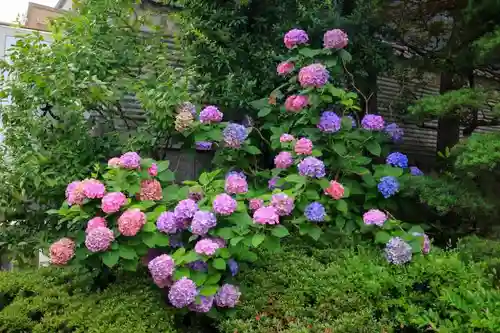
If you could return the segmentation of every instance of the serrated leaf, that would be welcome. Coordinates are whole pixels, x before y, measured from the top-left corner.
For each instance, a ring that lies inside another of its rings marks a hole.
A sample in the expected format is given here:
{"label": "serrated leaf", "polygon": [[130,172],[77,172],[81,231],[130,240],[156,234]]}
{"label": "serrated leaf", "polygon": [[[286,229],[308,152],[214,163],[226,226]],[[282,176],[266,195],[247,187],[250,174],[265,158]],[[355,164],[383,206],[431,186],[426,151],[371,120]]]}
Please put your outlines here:
{"label": "serrated leaf", "polygon": [[121,265],[123,266],[124,270],[133,272],[137,271],[138,262],[135,260],[123,260],[123,262]]}
{"label": "serrated leaf", "polygon": [[307,47],[303,47],[299,49],[299,54],[309,58],[312,58],[318,55],[322,52],[322,50],[316,49],[311,49]]}
{"label": "serrated leaf", "polygon": [[352,129],[353,125],[353,122],[351,118],[347,117],[342,117],[341,122],[341,128],[344,129],[348,130]]}
{"label": "serrated leaf", "polygon": [[268,106],[269,102],[268,98],[261,98],[263,99],[256,100],[249,103],[252,107],[256,109],[260,109],[265,107]]}
{"label": "serrated leaf", "polygon": [[183,257],[186,251],[185,249],[181,247],[182,248],[177,249],[171,256],[174,260],[175,261],[179,261],[179,259]]}
{"label": "serrated leaf", "polygon": [[377,141],[373,140],[372,141],[368,141],[365,146],[368,151],[372,154],[376,156],[380,156],[382,150],[380,145]]}
{"label": "serrated leaf", "polygon": [[288,229],[284,226],[282,224],[271,229],[271,234],[276,237],[281,238],[285,237],[289,235],[289,233]]}
{"label": "serrated leaf", "polygon": [[118,251],[107,251],[101,256],[102,260],[105,265],[111,268],[115,266],[118,262],[119,258],[119,254]]}
{"label": "serrated leaf", "polygon": [[251,242],[252,246],[256,248],[265,240],[266,236],[261,234],[256,234],[252,237]]}
{"label": "serrated leaf", "polygon": [[226,248],[221,248],[217,250],[217,255],[221,257],[221,258],[228,259],[230,258],[230,253],[228,249]]}
{"label": "serrated leaf", "polygon": [[226,262],[225,260],[221,258],[216,258],[218,259],[213,260],[212,265],[215,269],[220,270],[225,270],[226,268]]}

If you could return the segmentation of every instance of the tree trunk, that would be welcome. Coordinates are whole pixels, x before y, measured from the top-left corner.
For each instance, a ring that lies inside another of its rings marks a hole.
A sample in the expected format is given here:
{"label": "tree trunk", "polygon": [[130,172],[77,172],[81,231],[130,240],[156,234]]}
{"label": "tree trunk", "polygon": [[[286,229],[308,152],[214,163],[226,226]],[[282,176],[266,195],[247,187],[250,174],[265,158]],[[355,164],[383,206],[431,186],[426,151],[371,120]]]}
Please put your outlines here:
{"label": "tree trunk", "polygon": [[[447,147],[451,149],[454,145],[458,143],[460,136],[460,118],[455,115],[446,115],[438,119],[437,147],[437,152],[444,152]],[[452,90],[455,90],[461,88],[454,83],[454,74],[449,72],[442,72],[440,78],[440,94],[442,94]]]}

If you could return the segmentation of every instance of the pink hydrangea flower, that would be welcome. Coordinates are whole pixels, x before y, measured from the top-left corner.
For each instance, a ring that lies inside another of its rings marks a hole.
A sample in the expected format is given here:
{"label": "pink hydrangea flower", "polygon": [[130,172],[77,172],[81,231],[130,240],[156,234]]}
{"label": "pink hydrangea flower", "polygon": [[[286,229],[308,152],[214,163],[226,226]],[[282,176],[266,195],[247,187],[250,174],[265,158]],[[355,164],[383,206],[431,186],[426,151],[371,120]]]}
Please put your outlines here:
{"label": "pink hydrangea flower", "polygon": [[324,35],[323,40],[323,44],[324,48],[331,49],[340,49],[345,48],[348,44],[348,40],[349,42],[348,36],[343,30],[339,29],[328,30]]}
{"label": "pink hydrangea flower", "polygon": [[200,112],[199,119],[201,123],[217,123],[222,121],[223,117],[223,113],[219,111],[219,110],[216,106],[210,105],[206,107]]}
{"label": "pink hydrangea flower", "polygon": [[301,155],[311,155],[312,153],[313,145],[312,141],[306,138],[300,138],[295,144],[294,150],[296,154]]}
{"label": "pink hydrangea flower", "polygon": [[99,227],[107,227],[107,225],[106,220],[102,217],[94,217],[87,222],[86,233],[90,232],[91,230],[96,228]]}
{"label": "pink hydrangea flower", "polygon": [[219,249],[219,244],[210,239],[200,239],[196,244],[194,248],[194,249],[196,253],[205,255],[209,256],[214,255],[217,249]]}
{"label": "pink hydrangea flower", "polygon": [[138,195],[138,200],[141,201],[145,201],[149,200],[156,201],[160,200],[163,198],[162,194],[162,190],[160,182],[155,179],[151,179],[147,180],[143,180],[141,183],[140,191]]}
{"label": "pink hydrangea flower", "polygon": [[146,222],[146,215],[139,209],[136,208],[132,209],[128,209],[119,217],[118,222],[118,229],[122,235],[127,236],[135,236],[139,232]]}
{"label": "pink hydrangea flower", "polygon": [[128,152],[120,156],[120,166],[127,169],[136,169],[140,168],[140,164],[141,160],[140,156],[135,152]]}
{"label": "pink hydrangea flower", "polygon": [[372,209],[366,212],[365,212],[363,216],[363,220],[366,225],[373,225],[382,226],[388,218],[386,214],[383,212],[377,209]]}
{"label": "pink hydrangea flower", "polygon": [[230,194],[240,194],[248,192],[248,184],[246,178],[240,174],[235,172],[236,173],[231,173],[226,177],[225,184],[225,191]]}
{"label": "pink hydrangea flower", "polygon": [[116,157],[109,159],[108,162],[108,167],[113,168],[121,167],[120,166],[120,158]]}
{"label": "pink hydrangea flower", "polygon": [[264,205],[264,201],[262,199],[254,198],[249,200],[249,206],[250,210],[255,211],[260,208]]}
{"label": "pink hydrangea flower", "polygon": [[115,238],[114,237],[113,231],[106,227],[98,227],[91,230],[87,233],[85,241],[85,245],[90,252],[103,252],[109,249],[111,245]]}
{"label": "pink hydrangea flower", "polygon": [[277,193],[273,195],[272,196],[271,201],[271,205],[275,208],[279,216],[285,216],[290,215],[292,211],[294,208],[294,199],[288,196],[287,194],[283,193]]}
{"label": "pink hydrangea flower", "polygon": [[298,29],[291,29],[291,30],[287,32],[284,36],[284,43],[287,48],[290,49],[297,45],[303,44],[307,44],[309,39],[308,35],[307,34],[304,30]]}
{"label": "pink hydrangea flower", "polygon": [[87,179],[83,181],[82,180],[83,191],[84,195],[88,198],[91,199],[102,198],[105,194],[105,186],[99,181],[95,179]]}
{"label": "pink hydrangea flower", "polygon": [[253,221],[258,224],[269,224],[273,225],[275,224],[279,224],[279,216],[276,209],[272,206],[266,206],[258,209],[254,212],[253,217]]}
{"label": "pink hydrangea flower", "polygon": [[302,87],[306,88],[310,87],[314,87],[319,88],[325,85],[328,81],[330,75],[328,71],[324,65],[317,63],[306,66],[300,69],[298,76],[298,80]]}
{"label": "pink hydrangea flower", "polygon": [[213,207],[214,211],[218,214],[227,216],[230,215],[236,210],[237,204],[236,200],[235,200],[227,194],[224,193],[222,194],[217,195],[213,201]]}
{"label": "pink hydrangea flower", "polygon": [[295,140],[294,136],[286,133],[285,133],[280,136],[280,142],[283,143],[287,142],[291,142]]}
{"label": "pink hydrangea flower", "polygon": [[66,193],[66,199],[69,205],[80,205],[84,203],[85,198],[83,182],[79,181],[76,181],[71,183],[67,186]]}
{"label": "pink hydrangea flower", "polygon": [[330,185],[324,191],[325,194],[330,196],[334,199],[337,200],[341,199],[344,195],[345,190],[344,189],[344,188],[339,182],[335,181],[330,181]]}
{"label": "pink hydrangea flower", "polygon": [[68,238],[62,238],[56,242],[51,245],[49,249],[50,255],[50,260],[52,264],[57,265],[66,265],[74,256],[75,245],[74,241]]}
{"label": "pink hydrangea flower", "polygon": [[225,248],[227,245],[226,241],[223,238],[219,237],[210,237],[212,238],[208,238],[210,239],[214,242],[220,247],[218,248]]}
{"label": "pink hydrangea flower", "polygon": [[293,158],[291,153],[286,151],[282,152],[281,152],[274,158],[275,167],[281,169],[286,169],[292,165],[293,163]]}
{"label": "pink hydrangea flower", "polygon": [[277,72],[280,76],[284,76],[293,71],[294,69],[294,63],[290,62],[281,62],[277,67]]}
{"label": "pink hydrangea flower", "polygon": [[158,168],[156,163],[152,163],[151,167],[148,170],[148,174],[153,177],[157,176],[158,174]]}
{"label": "pink hydrangea flower", "polygon": [[123,193],[119,192],[113,192],[106,194],[102,199],[101,203],[101,207],[102,211],[108,214],[114,213],[119,211],[122,206],[126,204],[127,200],[126,196]]}
{"label": "pink hydrangea flower", "polygon": [[290,112],[296,113],[300,111],[306,107],[309,103],[309,99],[308,96],[304,95],[291,95],[290,97],[289,95],[285,101],[285,109]]}

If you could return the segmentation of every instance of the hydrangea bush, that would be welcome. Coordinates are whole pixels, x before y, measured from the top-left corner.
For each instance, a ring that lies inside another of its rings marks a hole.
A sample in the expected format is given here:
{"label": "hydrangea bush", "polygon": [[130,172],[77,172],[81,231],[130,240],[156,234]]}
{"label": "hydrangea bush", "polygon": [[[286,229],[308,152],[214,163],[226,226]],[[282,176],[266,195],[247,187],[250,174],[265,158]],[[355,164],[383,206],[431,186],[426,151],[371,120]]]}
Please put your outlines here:
{"label": "hydrangea bush", "polygon": [[[289,233],[281,226],[268,226],[250,216],[247,207],[249,189],[246,177],[243,173],[233,172],[224,175],[221,170],[201,174],[199,181],[187,181],[183,187],[173,183],[174,175],[168,168],[168,161],[156,162],[150,159],[142,159],[136,152],[129,152],[108,161],[107,169],[94,173],[93,178],[73,182],[67,186],[66,200],[60,209],[48,213],[59,214],[61,223],[71,223],[73,233],[52,244],[50,248],[51,262],[56,265],[66,265],[73,262],[97,268],[121,266],[125,270],[136,271],[140,265],[146,266],[154,283],[160,288],[167,288],[169,300],[172,306],[198,312],[209,312],[214,305],[220,308],[231,308],[237,305],[240,295],[238,287],[231,284],[231,278],[238,273],[240,262],[252,262],[258,259],[254,249],[261,245],[271,249],[279,248],[279,240]],[[210,119],[216,119],[217,114],[212,109]]]}

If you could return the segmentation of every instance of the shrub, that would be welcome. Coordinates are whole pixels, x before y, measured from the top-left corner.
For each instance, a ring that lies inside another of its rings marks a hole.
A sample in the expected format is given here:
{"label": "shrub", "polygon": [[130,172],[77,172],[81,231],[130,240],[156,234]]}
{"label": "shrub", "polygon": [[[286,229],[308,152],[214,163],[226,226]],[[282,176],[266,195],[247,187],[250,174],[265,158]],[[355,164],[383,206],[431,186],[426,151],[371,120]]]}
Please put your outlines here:
{"label": "shrub", "polygon": [[243,282],[244,299],[231,318],[221,322],[220,326],[223,333],[243,332],[247,333],[280,332],[293,333],[310,332],[423,332],[427,330],[445,332],[497,332],[500,327],[498,303],[500,299],[500,292],[492,286],[492,281],[479,264],[467,264],[460,260],[460,253],[436,251],[429,256],[416,258],[411,265],[403,266],[388,265],[373,248],[360,246],[340,249],[317,250],[300,246],[287,248],[283,254],[269,256],[258,264],[252,272],[242,274],[239,278]]}
{"label": "shrub", "polygon": [[76,270],[58,269],[50,268],[37,271],[15,272],[0,272],[0,331],[5,333],[24,332],[42,333],[49,332],[108,332],[112,333],[135,332],[175,332],[173,315],[169,312],[161,298],[151,287],[144,278],[137,277],[133,279],[120,280],[101,292],[89,292],[84,287],[91,282],[89,274]]}

